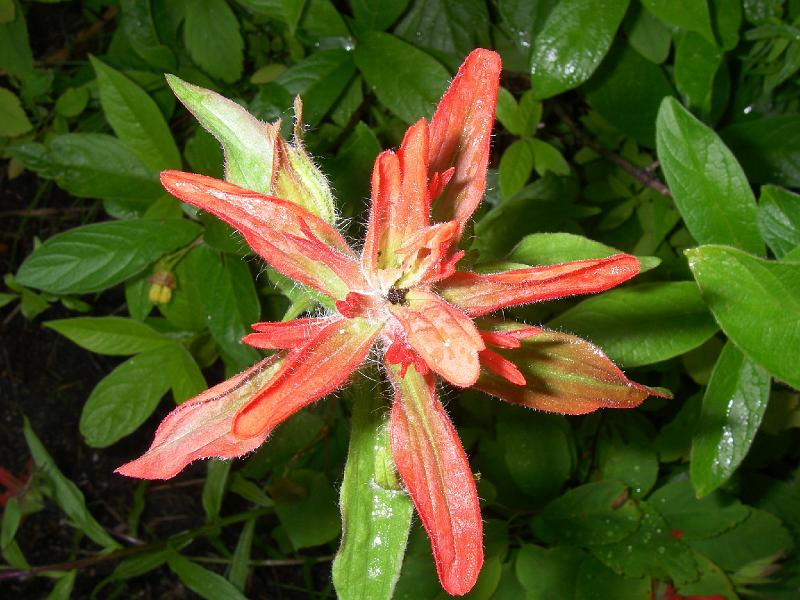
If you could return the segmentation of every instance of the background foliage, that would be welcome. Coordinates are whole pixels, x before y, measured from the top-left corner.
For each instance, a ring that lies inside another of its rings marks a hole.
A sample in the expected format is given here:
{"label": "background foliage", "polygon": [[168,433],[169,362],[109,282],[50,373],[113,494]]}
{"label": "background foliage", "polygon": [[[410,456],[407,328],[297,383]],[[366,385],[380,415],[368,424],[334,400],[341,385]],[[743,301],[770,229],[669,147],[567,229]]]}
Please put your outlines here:
{"label": "background foliage", "polygon": [[[181,205],[158,186],[158,171],[175,167],[221,177],[223,157],[216,141],[179,105],[165,83],[165,71],[236,99],[264,121],[281,118],[289,134],[292,98],[304,97],[307,145],[333,182],[341,214],[350,219],[353,240],[362,226],[372,160],[383,147],[397,146],[408,122],[428,116],[464,55],[475,46],[496,48],[505,62],[489,188],[468,247],[479,260],[533,265],[604,256],[618,249],[639,255],[647,271],[630,284],[598,296],[509,310],[514,318],[576,333],[601,346],[633,379],[673,390],[675,400],[649,399],[639,410],[566,418],[489,402],[477,392],[444,392],[476,472],[486,521],[486,564],[472,598],[673,598],[685,596],[796,598],[800,589],[798,435],[800,424],[800,196],[799,40],[800,4],[797,0],[349,0],[143,0],[52,2],[0,0],[0,150],[4,159],[1,257],[5,268],[3,406],[3,515],[0,536],[3,588],[56,598],[176,593],[181,584],[204,598],[331,597],[330,560],[340,533],[337,498],[349,435],[351,398],[345,392],[303,411],[280,428],[264,448],[242,461],[200,463],[166,486],[119,480],[110,471],[143,450],[158,419],[177,403],[255,362],[260,354],[238,342],[253,321],[289,319],[315,304],[258,260],[226,225]],[[425,535],[414,528],[395,597],[419,599],[441,597]]]}

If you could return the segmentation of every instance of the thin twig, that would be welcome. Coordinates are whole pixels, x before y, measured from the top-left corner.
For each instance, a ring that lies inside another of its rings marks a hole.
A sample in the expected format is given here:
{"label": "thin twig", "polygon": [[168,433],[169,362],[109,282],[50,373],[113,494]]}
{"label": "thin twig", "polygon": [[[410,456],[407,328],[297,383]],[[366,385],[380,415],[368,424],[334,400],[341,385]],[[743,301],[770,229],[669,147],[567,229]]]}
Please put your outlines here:
{"label": "thin twig", "polygon": [[654,190],[663,196],[669,198],[672,196],[670,191],[666,185],[651,172],[652,165],[644,169],[637,167],[614,152],[604,147],[588,136],[562,107],[555,105],[554,110],[558,116],[570,129],[577,138],[584,144],[597,152],[605,158],[621,168],[632,177],[642,184]]}

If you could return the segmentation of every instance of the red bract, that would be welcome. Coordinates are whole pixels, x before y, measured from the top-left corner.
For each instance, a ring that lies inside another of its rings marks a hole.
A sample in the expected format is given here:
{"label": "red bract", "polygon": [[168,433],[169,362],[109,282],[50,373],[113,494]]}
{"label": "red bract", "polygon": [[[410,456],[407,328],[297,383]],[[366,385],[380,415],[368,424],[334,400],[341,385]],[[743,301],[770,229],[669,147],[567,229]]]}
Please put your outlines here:
{"label": "red bract", "polygon": [[372,207],[363,251],[358,255],[335,228],[298,205],[201,175],[169,171],[162,173],[162,184],[177,198],[216,215],[240,231],[252,248],[278,271],[332,298],[337,309],[324,317],[300,319],[286,323],[258,323],[244,341],[254,347],[278,350],[270,358],[178,407],[163,421],[148,452],[117,470],[126,476],[169,479],[196,458],[239,456],[259,446],[277,425],[301,408],[339,388],[376,345],[383,353],[383,362],[395,392],[389,427],[391,448],[398,471],[428,533],[441,583],[450,594],[464,594],[473,587],[483,562],[482,527],[474,479],[461,443],[436,393],[435,373],[456,387],[474,386],[508,401],[533,408],[569,414],[587,413],[602,407],[637,407],[650,391],[630,381],[594,346],[573,336],[519,324],[473,318],[507,306],[609,289],[633,277],[640,270],[637,258],[627,255],[490,274],[457,271],[459,238],[483,194],[501,65],[497,53],[479,49],[469,54],[429,123],[422,119],[410,127],[398,151],[385,151],[376,158],[372,179]]}

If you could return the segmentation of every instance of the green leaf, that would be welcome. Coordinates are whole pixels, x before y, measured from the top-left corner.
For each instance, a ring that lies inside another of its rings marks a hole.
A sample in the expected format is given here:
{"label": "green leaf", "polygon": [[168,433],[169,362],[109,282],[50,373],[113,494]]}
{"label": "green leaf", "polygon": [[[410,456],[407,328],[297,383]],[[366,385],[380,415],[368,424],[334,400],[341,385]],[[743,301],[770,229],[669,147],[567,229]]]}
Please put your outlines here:
{"label": "green leaf", "polygon": [[723,59],[723,53],[718,47],[699,34],[690,32],[678,39],[674,64],[674,72],[676,87],[688,100],[688,104],[692,107],[701,110],[704,115],[710,114],[712,106],[712,95],[714,80]]}
{"label": "green leaf", "polygon": [[235,370],[240,371],[256,362],[260,355],[256,350],[242,343],[241,339],[249,332],[251,323],[259,321],[260,313],[260,304],[250,271],[247,266],[239,257],[226,254],[221,254],[203,244],[196,251],[194,266],[194,277],[199,278],[197,282],[201,301],[207,316],[207,325],[222,354]]}
{"label": "green leaf", "polygon": [[499,182],[501,194],[505,198],[510,198],[520,191],[528,181],[532,172],[534,164],[534,153],[533,140],[525,139],[515,140],[504,152],[500,160],[499,171]]}
{"label": "green leaf", "polygon": [[670,529],[680,531],[682,539],[688,540],[709,538],[719,535],[737,525],[750,515],[750,509],[735,500],[730,499],[718,492],[711,493],[700,499],[696,498],[690,480],[685,479],[670,482],[654,492],[648,500],[666,520]]}
{"label": "green leaf", "polygon": [[531,61],[532,90],[536,99],[545,99],[578,86],[590,77],[609,49],[628,6],[629,0],[605,0],[601,3],[594,0],[563,0],[554,6],[533,42]]}
{"label": "green leaf", "polygon": [[231,560],[230,570],[228,574],[228,579],[239,591],[244,591],[250,569],[250,563],[251,551],[255,528],[256,520],[250,518],[245,524],[240,535]]}
{"label": "green leaf", "polygon": [[778,262],[761,259],[732,248],[717,246],[702,246],[686,252],[689,264],[706,302],[725,333],[747,357],[775,376],[800,390],[800,373],[792,349],[800,347],[800,262]]}
{"label": "green leaf", "polygon": [[75,581],[78,571],[77,569],[73,569],[58,577],[57,581],[50,593],[46,598],[46,600],[68,600],[72,597],[72,593]]}
{"label": "green leaf", "polygon": [[747,178],[733,155],[714,132],[695,118],[672,97],[662,102],[657,121],[657,149],[662,168],[676,204],[690,233],[698,242],[730,244],[756,254],[763,254],[764,246],[757,225],[757,206]]}
{"label": "green leaf", "polygon": [[123,74],[93,57],[89,57],[96,74],[102,108],[107,120],[120,140],[138,156],[142,162],[154,170],[177,169],[181,168],[181,157],[168,126],[159,108],[150,96]]}
{"label": "green leaf", "polygon": [[644,598],[648,598],[651,592],[651,581],[647,578],[631,578],[622,576],[607,567],[593,557],[589,557],[582,563],[576,577],[575,600],[593,600],[611,598],[615,600],[640,600]]}
{"label": "green leaf", "polygon": [[141,201],[143,205],[164,194],[158,180],[157,173],[141,162],[137,156],[115,137],[106,134],[84,133],[69,133],[53,137],[46,146],[39,144],[27,144],[15,147],[12,153],[29,168],[45,178],[55,179],[59,187],[78,197],[118,199]]}
{"label": "green leaf", "polygon": [[360,39],[354,53],[355,62],[368,84],[374,91],[378,98],[389,110],[408,123],[414,122],[421,117],[430,117],[436,105],[446,88],[449,80],[449,75],[446,69],[428,54],[387,33],[367,32]]}
{"label": "green leaf", "polygon": [[719,356],[703,398],[701,414],[694,431],[691,454],[691,479],[698,496],[705,496],[728,480],[745,457],[757,432],[768,403],[772,378],[763,370],[747,358],[729,341]]}
{"label": "green leaf", "polygon": [[[394,33],[414,46],[427,52],[439,60],[454,72],[467,54],[475,47],[491,47],[489,31],[490,19],[486,4],[483,0],[462,0],[455,2],[444,0],[416,0],[411,8],[396,27]],[[383,2],[384,5],[400,4],[400,2]]]}
{"label": "green leaf", "polygon": [[60,115],[67,118],[73,118],[81,114],[88,104],[89,98],[89,91],[87,86],[76,87],[78,88],[71,87],[67,88],[56,101],[55,108],[56,112]]}
{"label": "green leaf", "polygon": [[209,570],[173,551],[169,555],[167,562],[170,568],[187,588],[207,600],[247,600],[245,596],[231,583],[219,574]]}
{"label": "green leaf", "polygon": [[160,220],[137,219],[125,221],[111,221],[78,227],[56,235],[49,239],[25,259],[16,277],[21,284],[56,294],[78,294],[100,291],[134,276],[162,255],[189,243],[199,234],[200,229],[195,223],[180,219]]}
{"label": "green leaf", "polygon": [[512,479],[519,489],[535,499],[540,504],[557,495],[572,473],[576,458],[576,452],[571,431],[563,416],[542,414],[527,410],[510,407],[500,413],[497,424],[497,435],[504,450],[505,464]]}
{"label": "green leaf", "polygon": [[[511,262],[532,265],[551,265],[580,260],[604,258],[622,252],[617,249],[579,235],[568,233],[534,233],[526,236],[511,250],[506,259]],[[639,257],[641,272],[654,268],[662,261],[656,257]]]}
{"label": "green leaf", "polygon": [[1,308],[9,304],[15,300],[19,297],[17,294],[0,293],[0,308]]}
{"label": "green leaf", "polygon": [[630,9],[628,17],[625,21],[625,28],[630,45],[640,54],[653,63],[660,64],[664,62],[669,55],[672,39],[671,31],[659,20],[654,17],[649,11],[645,10],[639,4],[635,3]]}
{"label": "green leaf", "polygon": [[393,2],[386,2],[383,0],[352,0],[351,5],[353,11],[353,15],[357,24],[367,30],[383,31],[390,27],[405,11],[409,3],[409,0],[397,0]]}
{"label": "green leaf", "polygon": [[207,463],[207,476],[204,483],[202,493],[202,504],[208,520],[213,521],[219,518],[221,508],[227,487],[228,475],[230,471],[231,464],[231,460],[209,460]]}
{"label": "green leaf", "polygon": [[666,23],[686,30],[696,32],[702,35],[712,44],[717,44],[713,33],[707,0],[642,0],[643,5],[655,16]]}
{"label": "green leaf", "polygon": [[154,570],[158,568],[165,563],[172,552],[170,549],[159,549],[142,553],[123,560],[116,567],[111,576],[114,580],[121,579],[127,579],[139,576]]}
{"label": "green leaf", "polygon": [[715,537],[687,542],[694,550],[710,559],[720,567],[729,571],[734,571],[757,560],[774,557],[785,552],[794,546],[793,538],[783,526],[780,520],[770,513],[751,507],[749,516],[732,528]]}
{"label": "green leaf", "polygon": [[207,384],[199,366],[190,352],[183,345],[173,346],[175,351],[171,353],[170,362],[167,366],[170,376],[173,397],[176,403],[180,403],[199,394],[208,388]]}
{"label": "green leaf", "polygon": [[571,171],[569,165],[559,150],[553,145],[538,139],[530,139],[534,155],[534,166],[536,171],[539,176],[544,176],[546,173],[551,172],[556,175],[565,176],[569,175]]}
{"label": "green leaf", "polygon": [[61,472],[33,430],[27,418],[24,419],[23,432],[34,463],[43,476],[47,479],[51,487],[51,495],[56,504],[62,509],[76,527],[98,544],[108,549],[118,548],[119,545],[94,518],[89,511],[86,505],[84,496],[78,487]]}
{"label": "green leaf", "polygon": [[237,18],[225,0],[193,0],[185,4],[184,41],[192,60],[211,76],[229,83],[237,81],[242,76],[244,42],[241,35]]}
{"label": "green leaf", "polygon": [[33,127],[21,105],[19,98],[12,92],[4,88],[0,88],[0,137],[13,137],[21,135],[30,131]]}
{"label": "green leaf", "polygon": [[15,495],[8,498],[4,507],[2,518],[2,525],[0,528],[0,551],[4,551],[14,540],[19,526],[21,522],[22,514],[19,501]]}
{"label": "green leaf", "polygon": [[333,579],[339,599],[390,600],[401,569],[413,511],[411,500],[401,488],[392,458],[387,427],[389,415],[381,387],[376,387],[371,378],[363,377],[354,385],[350,393],[354,398],[350,444],[340,495],[343,534],[341,545],[333,564]]}
{"label": "green leaf", "polygon": [[280,84],[293,96],[300,95],[303,100],[303,120],[312,126],[316,126],[343,94],[355,73],[355,66],[352,53],[342,49],[317,51],[286,70],[276,79],[276,83]]}
{"label": "green leaf", "polygon": [[83,408],[80,421],[80,431],[89,447],[104,448],[133,432],[152,414],[160,400],[171,387],[171,375],[165,367],[172,359],[172,355],[176,350],[174,346],[163,346],[135,356],[122,363],[101,380],[93,390]]}
{"label": "green leaf", "polygon": [[161,43],[156,28],[151,2],[144,2],[137,0],[122,0],[121,4],[122,14],[120,25],[133,51],[148,64],[160,72],[174,70],[176,66],[175,56],[169,48]]}
{"label": "green leaf", "polygon": [[633,137],[640,143],[648,147],[655,147],[655,126],[656,116],[663,98],[673,93],[672,86],[661,68],[643,57],[625,43],[617,42],[595,74],[585,85],[586,97],[590,105],[617,129]]}
{"label": "green leaf", "polygon": [[721,135],[739,160],[753,183],[772,183],[794,188],[800,187],[800,121],[795,114],[786,114],[755,119],[733,124],[721,131]]}
{"label": "green leaf", "polygon": [[25,77],[33,71],[33,57],[29,42],[24,12],[18,2],[14,1],[14,15],[13,20],[0,23],[0,68],[9,74],[19,77]]}
{"label": "green leaf", "polygon": [[326,543],[336,538],[340,531],[340,520],[337,509],[334,490],[323,473],[309,470],[296,470],[287,478],[274,481],[270,486],[269,491],[275,503],[275,509],[281,524],[285,530],[293,547],[297,550]]}
{"label": "green leaf", "polygon": [[696,286],[690,282],[665,282],[641,284],[613,290],[583,301],[551,321],[548,326],[575,333],[590,340],[604,350],[610,358],[626,366],[636,366],[658,362],[680,355],[700,345],[713,335],[718,328],[702,301]]}
{"label": "green leaf", "polygon": [[524,544],[516,557],[515,566],[516,574],[519,581],[531,597],[536,599],[557,598],[569,599],[575,597],[575,590],[576,582],[575,575],[579,570],[581,564],[587,559],[587,555],[584,551],[574,547],[562,546],[547,549],[529,544]]}
{"label": "green leaf", "polygon": [[49,321],[43,324],[66,337],[78,345],[92,352],[100,354],[126,356],[144,352],[172,342],[151,327],[136,320],[120,317],[79,317],[74,318]]}
{"label": "green leaf", "polygon": [[586,484],[570,489],[562,496],[550,502],[533,522],[534,531],[538,537],[551,544],[598,545],[610,544],[622,540],[638,529],[641,515],[636,503],[628,499],[628,491],[623,483],[612,480],[605,480]]}
{"label": "green leaf", "polygon": [[789,252],[800,245],[800,195],[772,185],[768,185],[761,188],[761,193],[758,212],[758,223],[759,229],[764,239],[777,258],[782,258]]}
{"label": "green leaf", "polygon": [[648,493],[655,483],[658,476],[659,467],[658,458],[651,440],[652,430],[650,423],[637,411],[612,411],[604,417],[596,442],[595,453],[598,470],[603,479],[619,480],[626,485],[634,498],[642,498]]}

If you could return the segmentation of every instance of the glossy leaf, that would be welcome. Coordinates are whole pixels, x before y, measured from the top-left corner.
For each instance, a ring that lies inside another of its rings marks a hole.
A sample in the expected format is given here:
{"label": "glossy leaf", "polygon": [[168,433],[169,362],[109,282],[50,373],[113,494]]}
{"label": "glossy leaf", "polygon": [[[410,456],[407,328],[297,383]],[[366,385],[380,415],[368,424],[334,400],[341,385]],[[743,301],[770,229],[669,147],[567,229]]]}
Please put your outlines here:
{"label": "glossy leaf", "polygon": [[586,484],[570,489],[562,496],[550,502],[534,520],[533,527],[537,536],[549,543],[559,543],[569,545],[602,545],[620,541],[635,531],[639,526],[641,515],[636,503],[627,499],[628,493],[624,484],[610,479]]}
{"label": "glossy leaf", "polygon": [[187,3],[186,8],[184,30],[184,38],[187,50],[194,61],[211,76],[229,83],[238,80],[241,76],[243,68],[243,54],[244,42],[241,35],[237,18],[225,0],[198,0]]}
{"label": "glossy leaf", "polygon": [[144,164],[156,171],[173,168],[180,168],[181,164],[180,154],[162,113],[151,97],[123,74],[92,56],[91,61],[97,77],[100,99],[106,119],[112,127],[120,140],[137,155]]}
{"label": "glossy leaf", "polygon": [[627,8],[629,0],[604,0],[600,2],[589,0],[563,0],[554,6],[533,42],[531,61],[532,90],[536,99],[545,99],[578,86],[589,78],[609,49]]}
{"label": "glossy leaf", "polygon": [[664,23],[652,15],[652,13],[640,6],[633,5],[629,11],[628,17],[625,21],[625,28],[630,45],[640,54],[653,63],[660,64],[666,60],[671,49],[672,37],[670,30]]}
{"label": "glossy leaf", "polygon": [[702,34],[710,43],[716,43],[712,28],[710,15],[707,0],[641,0],[645,7],[654,15],[666,23],[689,31],[693,31]]}
{"label": "glossy leaf", "polygon": [[800,187],[800,123],[794,115],[787,114],[753,119],[733,124],[720,132],[721,136],[733,151],[750,178],[756,183],[772,183],[794,188]]}
{"label": "glossy leaf", "polygon": [[727,335],[748,358],[777,378],[800,390],[800,376],[794,356],[788,349],[800,347],[800,262],[780,262],[763,260],[735,249],[721,246],[703,246],[686,252],[691,268],[704,299]]}
{"label": "glossy leaf", "polygon": [[351,3],[353,11],[353,15],[357,23],[368,30],[372,30],[381,31],[385,30],[390,26],[400,17],[407,7],[409,0],[400,0],[396,2],[387,3],[382,0],[355,0]]}
{"label": "glossy leaf", "polygon": [[0,137],[15,137],[21,135],[30,131],[33,127],[21,105],[19,98],[12,92],[4,88],[0,88]]}
{"label": "glossy leaf", "polygon": [[534,164],[534,152],[531,140],[521,139],[514,142],[506,149],[501,158],[499,169],[499,181],[501,193],[505,198],[511,197],[522,189],[530,177]]}
{"label": "glossy leaf", "polygon": [[173,71],[176,66],[176,58],[170,49],[160,41],[154,20],[158,16],[153,14],[151,2],[140,2],[136,0],[121,0],[122,16],[120,22],[121,27],[134,52],[140,56],[144,61],[159,71]]}
{"label": "glossy leaf", "polygon": [[782,258],[788,253],[800,245],[800,195],[776,186],[768,185],[762,187],[758,213],[758,221],[759,229],[764,239],[777,258]]}
{"label": "glossy leaf", "polygon": [[549,322],[548,326],[572,332],[591,340],[604,350],[611,359],[625,366],[635,366],[659,362],[684,353],[700,345],[719,329],[705,306],[695,285],[690,282],[664,282],[641,284],[607,292],[600,296],[585,300]]}
{"label": "glossy leaf", "polygon": [[334,540],[340,533],[340,518],[338,514],[334,489],[323,473],[309,470],[298,470],[291,473],[289,477],[272,482],[269,489],[271,497],[275,500],[275,511],[293,548],[297,550],[304,548],[321,545]]}
{"label": "glossy leaf", "polygon": [[768,373],[745,357],[732,343],[728,342],[719,357],[704,395],[700,417],[695,427],[692,444],[691,459],[691,479],[698,496],[704,496],[724,483],[735,471],[746,455],[757,432],[768,403],[771,385],[771,379]]}
{"label": "glossy leaf", "polygon": [[163,194],[155,172],[148,167],[118,139],[110,135],[91,133],[68,133],[53,137],[47,145],[27,144],[16,147],[14,153],[26,166],[45,178],[55,179],[60,188],[78,197],[132,200],[140,203],[143,207]]}
{"label": "glossy leaf", "polygon": [[368,32],[360,38],[354,57],[356,64],[368,84],[374,91],[378,98],[389,110],[408,123],[415,121],[421,116],[429,116],[446,87],[449,75],[442,65],[426,53],[387,33]]}
{"label": "glossy leaf", "polygon": [[675,100],[670,98],[662,102],[657,121],[657,150],[665,176],[688,230],[698,242],[729,244],[756,254],[764,253],[764,246],[757,225],[757,206],[747,178],[733,155],[714,132],[695,118]]}
{"label": "glossy leaf", "polygon": [[690,32],[684,35],[678,42],[676,46],[675,65],[675,75],[676,87],[688,100],[689,105],[700,110],[705,114],[709,114],[712,107],[712,95],[715,77],[723,59],[723,53],[717,46],[699,34]]}
{"label": "glossy leaf", "polygon": [[136,219],[137,220],[103,222],[80,227],[58,234],[47,240],[24,261],[17,274],[17,279],[21,284],[56,294],[76,293],[80,294],[100,291],[134,276],[162,255],[191,242],[200,232],[199,226],[189,221],[177,219],[162,220]]}
{"label": "glossy leaf", "polygon": [[354,398],[350,444],[340,495],[343,530],[341,545],[333,564],[333,580],[339,597],[343,599],[379,600],[391,598],[403,561],[413,509],[410,498],[402,489],[396,473],[389,444],[387,407],[382,397],[380,388],[376,388],[371,380],[365,378],[356,383],[351,393]]}
{"label": "glossy leaf", "polygon": [[118,548],[119,545],[94,518],[87,508],[84,496],[78,487],[62,473],[33,430],[26,417],[23,424],[23,431],[33,462],[50,484],[53,499],[69,518],[74,525],[95,542],[105,548],[110,549]]}
{"label": "glossy leaf", "polygon": [[218,600],[222,598],[233,600],[246,600],[246,598],[235,586],[220,575],[203,567],[174,551],[169,554],[167,561],[170,568],[178,577],[182,583],[194,593],[207,600]]}
{"label": "glossy leaf", "polygon": [[56,331],[80,346],[92,352],[99,354],[127,356],[151,350],[173,342],[148,325],[132,319],[117,317],[79,317],[45,322],[45,326]]}

